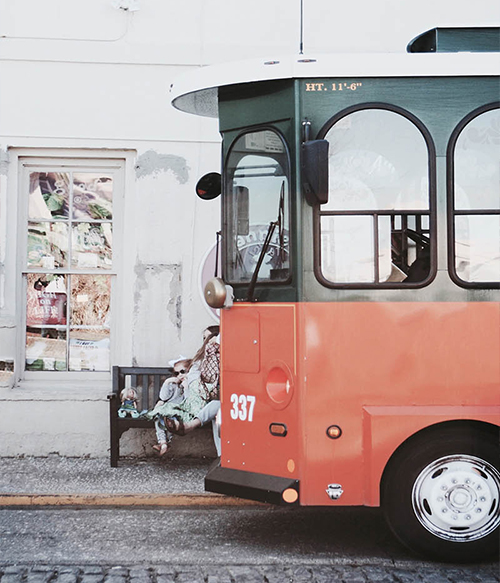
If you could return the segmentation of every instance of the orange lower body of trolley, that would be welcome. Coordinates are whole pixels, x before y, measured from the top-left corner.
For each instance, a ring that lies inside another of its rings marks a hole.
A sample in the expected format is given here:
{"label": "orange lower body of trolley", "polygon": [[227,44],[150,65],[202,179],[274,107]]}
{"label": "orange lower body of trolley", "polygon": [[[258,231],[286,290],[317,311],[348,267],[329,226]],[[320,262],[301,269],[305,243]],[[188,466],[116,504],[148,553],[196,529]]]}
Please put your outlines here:
{"label": "orange lower body of trolley", "polygon": [[454,421],[467,420],[500,426],[500,307],[497,303],[355,302],[313,303],[239,304],[222,313],[222,409],[220,466],[207,475],[207,489],[246,498],[284,504],[317,505],[379,505],[382,477],[390,460],[401,445],[430,428],[437,428]]}

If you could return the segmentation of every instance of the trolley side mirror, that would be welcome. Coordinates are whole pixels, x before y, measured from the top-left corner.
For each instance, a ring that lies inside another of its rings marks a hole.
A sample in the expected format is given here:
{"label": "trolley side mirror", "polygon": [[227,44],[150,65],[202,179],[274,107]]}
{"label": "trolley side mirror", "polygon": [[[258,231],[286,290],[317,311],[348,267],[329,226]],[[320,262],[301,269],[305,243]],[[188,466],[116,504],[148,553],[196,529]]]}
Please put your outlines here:
{"label": "trolley side mirror", "polygon": [[312,206],[316,204],[326,204],[328,201],[328,189],[329,185],[328,170],[328,154],[329,142],[326,140],[310,140],[302,143],[301,150],[301,162],[302,186],[304,195],[308,203]]}
{"label": "trolley side mirror", "polygon": [[217,198],[221,193],[221,174],[216,172],[212,172],[205,175],[199,179],[195,188],[197,194],[201,199],[206,200],[211,200]]}

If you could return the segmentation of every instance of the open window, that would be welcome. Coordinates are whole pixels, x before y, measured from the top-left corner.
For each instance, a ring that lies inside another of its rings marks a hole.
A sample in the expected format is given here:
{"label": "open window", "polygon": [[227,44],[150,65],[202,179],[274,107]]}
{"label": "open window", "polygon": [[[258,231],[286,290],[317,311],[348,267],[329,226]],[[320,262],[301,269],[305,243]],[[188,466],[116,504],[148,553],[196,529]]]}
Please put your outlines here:
{"label": "open window", "polygon": [[429,282],[433,275],[434,220],[433,215],[434,171],[434,148],[430,136],[420,122],[406,112],[376,104],[344,112],[332,120],[324,132],[324,137],[329,143],[329,201],[319,207],[316,226],[317,255],[316,270],[318,278],[326,286],[379,287],[421,286]]}

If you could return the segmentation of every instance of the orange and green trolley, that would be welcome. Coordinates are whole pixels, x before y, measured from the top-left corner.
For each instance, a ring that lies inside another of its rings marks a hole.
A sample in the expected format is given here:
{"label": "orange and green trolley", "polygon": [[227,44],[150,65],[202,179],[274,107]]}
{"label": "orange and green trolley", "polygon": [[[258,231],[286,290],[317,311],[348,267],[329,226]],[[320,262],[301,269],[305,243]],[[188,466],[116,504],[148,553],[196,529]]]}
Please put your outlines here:
{"label": "orange and green trolley", "polygon": [[205,176],[196,187],[202,199],[221,195],[221,274],[206,285],[206,300],[221,313],[221,457],[206,477],[207,490],[284,505],[343,506],[381,506],[392,530],[410,549],[443,560],[478,560],[498,551],[500,515],[500,88],[499,28],[479,29],[433,29],[413,40],[404,54],[295,56],[203,68],[174,84],[173,106],[190,113],[218,117],[222,143],[222,172]]}

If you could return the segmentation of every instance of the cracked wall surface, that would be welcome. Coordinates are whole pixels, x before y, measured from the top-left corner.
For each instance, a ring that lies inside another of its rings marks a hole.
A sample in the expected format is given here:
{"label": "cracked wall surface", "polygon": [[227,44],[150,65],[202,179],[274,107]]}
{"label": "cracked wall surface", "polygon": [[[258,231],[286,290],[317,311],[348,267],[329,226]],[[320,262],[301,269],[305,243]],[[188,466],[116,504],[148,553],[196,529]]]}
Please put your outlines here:
{"label": "cracked wall surface", "polygon": [[161,154],[154,150],[148,150],[138,157],[135,168],[137,178],[143,178],[151,175],[155,175],[161,172],[172,172],[180,184],[185,184],[189,178],[189,167],[185,158],[177,155],[169,154]]}
{"label": "cracked wall surface", "polygon": [[180,338],[182,321],[182,266],[178,264],[145,264],[137,262],[135,268],[134,310],[133,319],[133,366],[164,366],[170,355],[174,354],[176,345]]}

